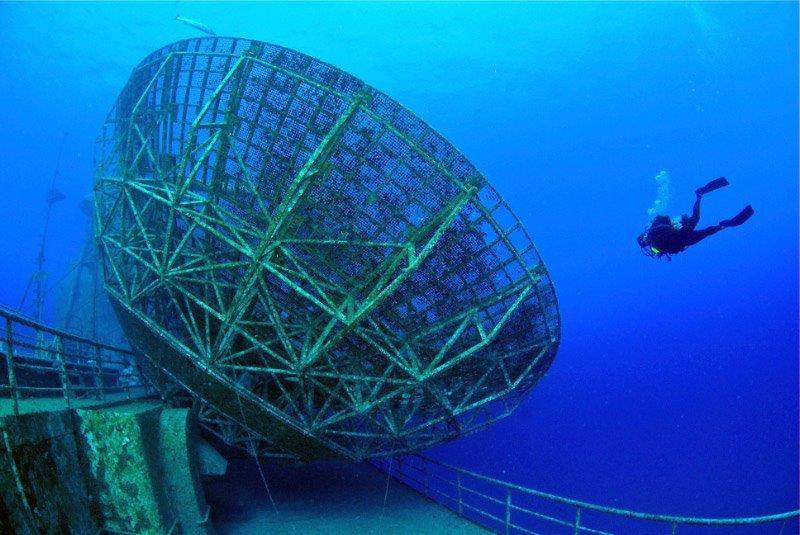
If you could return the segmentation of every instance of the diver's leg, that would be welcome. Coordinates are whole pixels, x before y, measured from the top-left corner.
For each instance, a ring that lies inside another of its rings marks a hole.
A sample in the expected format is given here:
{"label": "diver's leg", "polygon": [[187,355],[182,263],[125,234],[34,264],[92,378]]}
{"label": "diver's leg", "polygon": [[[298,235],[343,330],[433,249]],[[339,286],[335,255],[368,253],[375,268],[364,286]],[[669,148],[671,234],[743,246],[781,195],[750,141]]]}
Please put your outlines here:
{"label": "diver's leg", "polygon": [[699,222],[700,216],[700,211],[702,195],[698,194],[694,203],[691,216],[683,215],[681,219],[681,225],[682,229],[690,231],[694,230]]}
{"label": "diver's leg", "polygon": [[692,231],[687,237],[684,243],[687,247],[695,244],[709,236],[713,235],[723,229],[724,227],[718,225],[714,225],[698,231]]}
{"label": "diver's leg", "polygon": [[738,226],[742,224],[748,220],[754,213],[752,206],[748,205],[745,208],[732,218],[721,221],[719,225],[723,227],[731,227]]}

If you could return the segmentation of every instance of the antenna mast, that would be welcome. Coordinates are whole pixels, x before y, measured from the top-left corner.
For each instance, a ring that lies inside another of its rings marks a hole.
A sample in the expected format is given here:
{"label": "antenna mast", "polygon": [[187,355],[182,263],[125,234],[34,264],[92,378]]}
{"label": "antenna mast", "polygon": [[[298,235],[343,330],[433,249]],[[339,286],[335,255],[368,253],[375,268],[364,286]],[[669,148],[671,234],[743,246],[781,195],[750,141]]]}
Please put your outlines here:
{"label": "antenna mast", "polygon": [[46,273],[44,269],[46,241],[53,204],[65,198],[64,194],[57,190],[55,186],[60,173],[60,163],[66,138],[68,133],[64,132],[58,151],[56,166],[50,187],[47,193],[45,209],[45,216],[44,225],[40,241],[38,253],[36,259],[36,269],[31,278],[27,286],[20,303],[20,310],[23,308],[31,285],[35,282],[35,309],[34,316],[37,321],[41,321],[43,315],[46,286]]}

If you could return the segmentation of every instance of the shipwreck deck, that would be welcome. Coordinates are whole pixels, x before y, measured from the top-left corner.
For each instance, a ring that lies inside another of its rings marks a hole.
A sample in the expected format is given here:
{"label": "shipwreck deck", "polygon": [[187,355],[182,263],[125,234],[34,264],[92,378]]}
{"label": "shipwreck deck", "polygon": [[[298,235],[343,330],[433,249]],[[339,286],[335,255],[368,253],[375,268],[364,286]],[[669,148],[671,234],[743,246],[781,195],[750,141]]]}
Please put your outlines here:
{"label": "shipwreck deck", "polygon": [[255,533],[284,534],[398,533],[484,534],[488,532],[392,478],[387,491],[387,475],[367,463],[354,464],[342,461],[324,461],[305,465],[289,466],[266,463],[262,464],[275,504],[274,508],[259,476],[257,464],[250,460],[243,459],[229,463],[228,474],[223,480],[206,484],[206,498],[211,508],[214,525],[220,534]]}

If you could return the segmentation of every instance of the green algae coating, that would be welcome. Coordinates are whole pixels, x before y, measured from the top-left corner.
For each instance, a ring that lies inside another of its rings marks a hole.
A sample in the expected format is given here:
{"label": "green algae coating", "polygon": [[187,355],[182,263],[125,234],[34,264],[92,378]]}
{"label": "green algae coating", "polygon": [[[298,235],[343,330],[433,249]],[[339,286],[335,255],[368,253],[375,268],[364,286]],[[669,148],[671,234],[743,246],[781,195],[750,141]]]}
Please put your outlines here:
{"label": "green algae coating", "polygon": [[81,420],[81,430],[85,443],[85,448],[90,476],[95,487],[94,492],[97,507],[104,513],[107,529],[146,534],[165,533],[168,529],[164,520],[163,505],[163,490],[154,486],[158,480],[155,474],[149,473],[149,467],[158,466],[153,461],[152,445],[157,443],[159,409],[138,412],[105,410],[101,411],[77,410]]}
{"label": "green algae coating", "polygon": [[198,439],[197,435],[196,414],[188,409],[163,409],[160,418],[159,453],[161,462],[164,488],[166,489],[171,509],[179,520],[182,534],[209,534],[214,533],[213,527],[205,519],[207,506],[201,484],[197,446]]}

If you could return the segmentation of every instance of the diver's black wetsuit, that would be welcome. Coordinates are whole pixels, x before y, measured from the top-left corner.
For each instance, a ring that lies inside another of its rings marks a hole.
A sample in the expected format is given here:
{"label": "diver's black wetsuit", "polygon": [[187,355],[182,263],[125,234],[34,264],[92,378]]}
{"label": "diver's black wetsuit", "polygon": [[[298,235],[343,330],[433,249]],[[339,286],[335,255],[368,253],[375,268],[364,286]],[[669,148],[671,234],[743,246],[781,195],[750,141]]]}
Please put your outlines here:
{"label": "diver's black wetsuit", "polygon": [[722,225],[714,225],[701,230],[695,230],[700,218],[700,207],[702,195],[698,194],[690,217],[685,214],[681,216],[680,228],[676,228],[668,216],[657,216],[647,233],[648,242],[661,253],[668,254],[676,254],[723,229]]}
{"label": "diver's black wetsuit", "polygon": [[691,216],[682,215],[680,225],[673,224],[671,218],[665,215],[659,215],[654,218],[648,229],[636,239],[645,254],[658,257],[672,255],[682,252],[688,247],[726,228],[737,226],[742,224],[752,216],[754,212],[750,205],[746,206],[741,212],[732,218],[701,230],[695,230],[700,218],[700,206],[703,195],[730,184],[725,177],[720,177],[697,189],[696,193],[697,197],[693,207]]}

